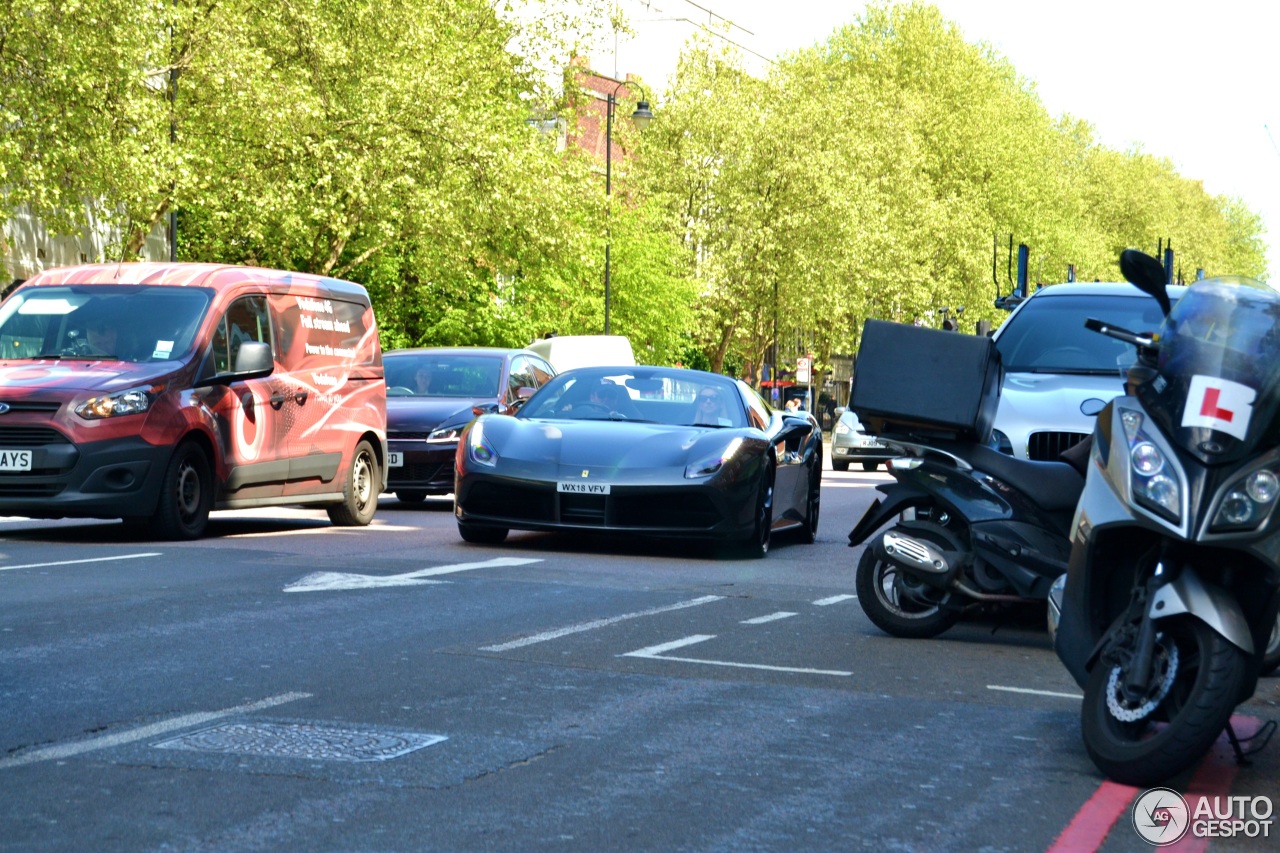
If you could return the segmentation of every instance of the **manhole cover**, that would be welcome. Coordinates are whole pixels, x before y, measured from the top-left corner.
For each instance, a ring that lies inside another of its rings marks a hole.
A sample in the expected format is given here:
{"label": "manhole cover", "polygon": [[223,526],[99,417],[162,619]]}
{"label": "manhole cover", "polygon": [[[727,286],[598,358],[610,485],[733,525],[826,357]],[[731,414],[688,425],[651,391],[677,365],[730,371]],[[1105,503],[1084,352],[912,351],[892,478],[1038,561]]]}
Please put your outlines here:
{"label": "manhole cover", "polygon": [[301,723],[254,722],[222,724],[153,744],[158,748],[316,760],[355,761],[381,761],[391,759],[445,740],[446,736],[426,733],[347,728]]}

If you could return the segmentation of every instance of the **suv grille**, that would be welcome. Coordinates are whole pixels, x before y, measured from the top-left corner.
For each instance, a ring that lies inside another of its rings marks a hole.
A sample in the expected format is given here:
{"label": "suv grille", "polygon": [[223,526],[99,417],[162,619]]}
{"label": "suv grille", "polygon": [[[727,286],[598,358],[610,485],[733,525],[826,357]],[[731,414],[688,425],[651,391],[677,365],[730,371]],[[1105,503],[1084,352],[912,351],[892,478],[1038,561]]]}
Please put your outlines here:
{"label": "suv grille", "polygon": [[1089,433],[1065,432],[1046,432],[1034,432],[1028,437],[1027,450],[1028,458],[1035,461],[1056,461],[1061,453],[1081,441],[1089,437]]}

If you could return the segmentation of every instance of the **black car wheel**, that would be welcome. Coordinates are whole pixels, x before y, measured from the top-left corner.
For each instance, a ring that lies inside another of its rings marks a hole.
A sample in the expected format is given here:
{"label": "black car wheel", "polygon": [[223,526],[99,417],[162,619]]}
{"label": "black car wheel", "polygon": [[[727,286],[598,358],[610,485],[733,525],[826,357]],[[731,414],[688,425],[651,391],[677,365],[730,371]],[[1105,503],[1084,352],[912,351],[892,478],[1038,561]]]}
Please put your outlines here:
{"label": "black car wheel", "polygon": [[847,461],[842,461],[832,460],[832,466],[833,470],[843,472],[848,470],[851,464]]}
{"label": "black car wheel", "polygon": [[819,522],[820,510],[820,491],[822,464],[822,456],[820,451],[815,454],[814,461],[810,469],[809,482],[807,491],[805,521],[801,535],[801,541],[805,544],[811,544],[815,542]]}
{"label": "black car wheel", "polygon": [[867,471],[874,471],[879,467],[879,463],[875,461],[865,461],[861,463],[862,470]]}
{"label": "black car wheel", "polygon": [[191,540],[199,538],[205,531],[213,501],[213,484],[210,464],[203,450],[196,443],[187,441],[177,447],[164,473],[160,498],[155,515],[149,520],[150,531],[157,539],[172,540]]}
{"label": "black car wheel", "polygon": [[424,501],[426,497],[426,492],[417,490],[397,490],[395,493],[396,498],[402,503],[420,503]]}

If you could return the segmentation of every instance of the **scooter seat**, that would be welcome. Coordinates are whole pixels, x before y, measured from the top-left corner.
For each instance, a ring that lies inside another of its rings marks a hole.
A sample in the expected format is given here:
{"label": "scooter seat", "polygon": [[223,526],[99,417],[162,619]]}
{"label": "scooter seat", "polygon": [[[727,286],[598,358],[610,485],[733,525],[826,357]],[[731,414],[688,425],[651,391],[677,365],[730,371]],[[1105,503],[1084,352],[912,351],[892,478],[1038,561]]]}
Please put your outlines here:
{"label": "scooter seat", "polygon": [[1059,461],[1036,461],[1019,459],[985,446],[971,445],[965,456],[976,469],[990,473],[1025,495],[1033,502],[1047,511],[1073,509],[1078,502],[1084,487],[1084,476],[1070,463]]}

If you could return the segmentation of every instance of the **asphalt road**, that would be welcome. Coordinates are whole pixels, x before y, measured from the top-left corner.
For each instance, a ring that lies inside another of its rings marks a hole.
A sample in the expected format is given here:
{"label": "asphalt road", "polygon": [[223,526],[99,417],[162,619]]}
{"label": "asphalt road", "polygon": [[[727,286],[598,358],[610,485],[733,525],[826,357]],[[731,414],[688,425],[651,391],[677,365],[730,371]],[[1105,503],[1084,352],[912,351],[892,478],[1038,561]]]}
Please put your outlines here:
{"label": "asphalt road", "polygon": [[[818,543],[778,541],[765,561],[723,559],[687,544],[514,533],[501,547],[469,546],[457,537],[448,500],[401,506],[388,494],[371,529],[334,529],[321,512],[289,510],[216,514],[207,539],[180,544],[132,540],[118,523],[0,520],[0,851],[441,851],[1146,850],[1126,810],[1133,794],[1105,785],[1080,745],[1077,688],[1052,654],[1039,608],[968,620],[936,640],[910,642],[886,637],[867,621],[853,595],[856,557],[845,536],[885,475],[826,472]],[[1280,798],[1278,745],[1243,770],[1210,758],[1200,775],[1236,795]],[[1261,719],[1280,718],[1274,678],[1239,713]],[[1212,841],[1213,851],[1275,849],[1275,839]],[[1190,774],[1169,786],[1186,792]]]}

